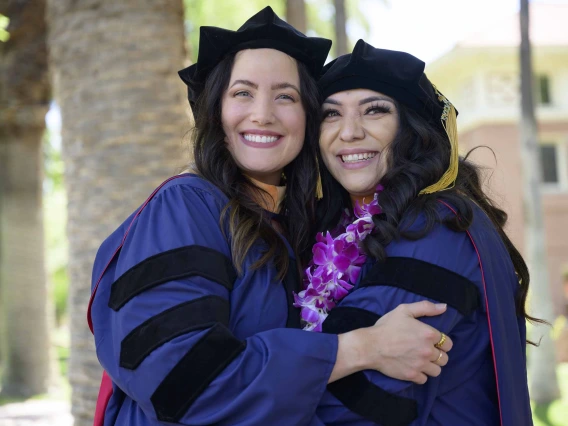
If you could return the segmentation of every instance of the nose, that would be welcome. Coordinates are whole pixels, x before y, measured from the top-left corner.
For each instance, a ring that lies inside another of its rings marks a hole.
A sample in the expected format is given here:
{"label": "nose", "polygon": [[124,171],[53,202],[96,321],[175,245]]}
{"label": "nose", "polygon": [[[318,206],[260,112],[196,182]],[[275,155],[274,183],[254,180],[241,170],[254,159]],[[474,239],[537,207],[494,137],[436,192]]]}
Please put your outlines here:
{"label": "nose", "polygon": [[360,117],[346,117],[342,122],[339,136],[342,141],[347,142],[351,142],[359,140],[364,139],[365,135],[364,129],[360,122]]}
{"label": "nose", "polygon": [[274,111],[274,107],[271,96],[266,96],[258,95],[254,100],[253,105],[251,111],[250,120],[255,123],[262,126],[274,123],[275,119]]}

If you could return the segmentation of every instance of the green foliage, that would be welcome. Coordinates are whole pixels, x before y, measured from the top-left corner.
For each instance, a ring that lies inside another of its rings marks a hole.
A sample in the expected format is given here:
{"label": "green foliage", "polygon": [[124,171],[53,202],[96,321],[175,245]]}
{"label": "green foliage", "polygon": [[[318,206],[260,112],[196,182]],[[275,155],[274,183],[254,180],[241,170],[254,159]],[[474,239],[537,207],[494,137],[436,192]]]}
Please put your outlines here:
{"label": "green foliage", "polygon": [[44,169],[44,181],[46,192],[54,192],[63,188],[63,183],[64,163],[62,157],[60,144],[56,144],[55,140],[57,136],[53,134],[53,131],[48,129],[44,134],[42,145],[43,147]]}
{"label": "green foliage", "polygon": [[70,334],[68,325],[64,325],[64,326],[54,329],[52,335],[52,344],[54,348],[59,370],[59,376],[57,393],[59,397],[69,400],[70,398],[70,386],[68,380],[69,361],[70,353]]}
{"label": "green foliage", "polygon": [[557,371],[559,384],[563,398],[555,401],[549,404],[541,405],[533,404],[533,416],[534,426],[566,426],[568,423],[568,363],[559,364]]}
{"label": "green foliage", "polygon": [[554,340],[556,340],[560,338],[563,329],[568,326],[568,318],[562,315],[561,315],[556,318],[552,325],[552,336]]}
{"label": "green foliage", "polygon": [[67,274],[68,252],[68,245],[65,232],[66,220],[66,195],[62,187],[44,195],[44,212],[46,255],[46,263],[47,271],[51,288],[51,296],[55,305],[56,323],[58,327],[63,323],[66,317],[68,302],[69,279]]}
{"label": "green foliage", "polygon": [[317,36],[335,40],[334,18],[335,14],[335,9],[332,0],[307,0],[306,6],[308,33],[309,36]]}
{"label": "green foliage", "polygon": [[9,23],[9,18],[1,14],[0,15],[0,42],[5,42],[9,40],[10,36],[9,32],[7,30]]}
{"label": "green foliage", "polygon": [[[371,25],[367,17],[361,9],[359,4],[359,0],[347,0],[346,5],[347,13],[349,24],[355,25],[360,28],[362,34],[361,37],[362,39],[368,38],[371,29]],[[357,40],[350,40],[351,45],[350,49],[351,51],[353,47]],[[388,0],[382,0],[383,4],[388,4]]]}
{"label": "green foliage", "polygon": [[235,30],[251,16],[266,6],[271,6],[278,15],[283,17],[285,14],[285,0],[268,1],[264,0],[250,0],[246,1],[238,0],[208,1],[202,0],[184,0],[185,6],[185,21],[186,31],[189,41],[189,55],[192,62],[197,61],[197,56],[199,41],[199,26],[216,26],[225,28]]}
{"label": "green foliage", "polygon": [[12,403],[17,403],[25,401],[25,398],[10,397],[4,396],[0,393],[0,406]]}
{"label": "green foliage", "polygon": [[[335,43],[335,9],[332,0],[306,0],[307,9],[308,31],[308,35],[311,35],[329,38]],[[348,28],[354,25],[357,29],[357,36],[363,38],[367,38],[370,32],[370,24],[360,7],[359,0],[346,0],[346,11]],[[348,31],[348,50],[351,51],[357,40],[353,40]],[[332,46],[331,56],[334,51]]]}
{"label": "green foliage", "polygon": [[51,275],[51,279],[53,291],[53,298],[55,306],[56,322],[57,326],[60,326],[66,317],[68,305],[69,281],[67,274],[67,270],[66,265],[59,265],[55,271]]}
{"label": "green foliage", "polygon": [[69,280],[67,274],[68,246],[65,229],[66,225],[67,201],[63,181],[63,173],[64,169],[60,146],[56,141],[56,136],[47,130],[43,141],[44,159],[44,221],[46,252],[46,265],[53,298],[55,306],[56,322],[59,327],[66,317],[68,298]]}
{"label": "green foliage", "polygon": [[59,366],[60,373],[62,377],[67,377],[68,371],[68,364],[70,352],[70,350],[68,346],[58,346],[56,347],[57,353],[57,358]]}
{"label": "green foliage", "polygon": [[[271,1],[261,0],[250,0],[246,2],[235,0],[212,1],[198,0],[184,0],[185,4],[186,28],[189,44],[189,56],[192,62],[196,62],[199,42],[199,27],[208,25],[221,27],[236,30],[248,18],[266,6],[271,6],[278,15],[284,18],[286,14],[286,0]],[[308,30],[308,35],[324,37],[335,41],[334,19],[335,9],[331,0],[306,0],[306,10]],[[364,14],[360,9],[358,0],[348,0],[346,6],[349,24],[357,26],[365,38],[370,32],[370,25]],[[350,40],[350,49],[357,40]]]}

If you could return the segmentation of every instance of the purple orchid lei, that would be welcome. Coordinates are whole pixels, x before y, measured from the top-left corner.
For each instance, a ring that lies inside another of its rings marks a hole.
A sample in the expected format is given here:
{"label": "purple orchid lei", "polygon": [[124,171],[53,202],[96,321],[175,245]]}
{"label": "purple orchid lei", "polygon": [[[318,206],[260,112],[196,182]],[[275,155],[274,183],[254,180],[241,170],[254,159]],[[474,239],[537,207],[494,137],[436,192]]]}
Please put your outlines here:
{"label": "purple orchid lei", "polygon": [[333,232],[318,233],[312,250],[313,258],[305,272],[304,283],[304,290],[298,293],[294,293],[295,307],[301,308],[301,318],[305,325],[303,330],[321,332],[323,322],[339,301],[344,298],[353,287],[359,276],[361,267],[365,262],[367,257],[361,249],[360,244],[375,228],[371,217],[382,212],[378,202],[379,192],[383,189],[382,185],[378,185],[372,201],[367,204],[360,205],[357,201],[352,214],[346,209],[338,226]]}

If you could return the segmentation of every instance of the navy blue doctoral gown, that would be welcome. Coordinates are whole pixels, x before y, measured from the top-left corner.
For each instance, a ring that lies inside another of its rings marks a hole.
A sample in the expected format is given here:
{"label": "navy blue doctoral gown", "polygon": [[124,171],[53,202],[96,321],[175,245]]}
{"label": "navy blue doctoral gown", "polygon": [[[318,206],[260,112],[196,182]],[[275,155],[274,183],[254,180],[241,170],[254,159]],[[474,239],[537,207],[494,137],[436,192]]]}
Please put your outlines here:
{"label": "navy blue doctoral gown", "polygon": [[[402,239],[392,242],[386,247],[387,259],[384,263],[367,262],[355,288],[330,314],[323,325],[324,332],[338,333],[373,324],[383,315],[402,304],[426,300],[448,303],[447,311],[441,316],[419,318],[450,336],[454,343],[448,362],[438,378],[429,378],[425,386],[393,379],[374,371],[360,372],[329,385],[317,412],[319,417],[326,425],[439,426],[521,426],[532,425],[525,362],[526,331],[524,318],[516,316],[515,299],[519,286],[510,257],[494,226],[479,207],[473,204],[474,220],[468,232],[455,232],[443,225],[438,225],[425,237],[417,241]],[[453,207],[440,202],[440,215],[454,215]],[[409,229],[420,230],[424,223],[424,217],[419,217]]]}
{"label": "navy blue doctoral gown", "polygon": [[[299,322],[299,312],[292,307],[292,288],[276,280],[276,271],[272,263],[254,271],[250,267],[261,255],[264,246],[259,243],[251,249],[243,266],[244,273],[238,276],[231,261],[230,234],[220,223],[220,217],[227,200],[217,188],[199,177],[188,175],[170,180],[158,190],[138,213],[131,216],[103,243],[96,257],[93,274],[93,297],[90,311],[98,359],[112,381],[112,389],[104,411],[104,425],[139,426],[166,424],[197,425],[306,425],[321,424],[314,419],[316,407],[324,392],[337,355],[337,335],[313,333],[286,327]],[[287,284],[294,280],[295,271],[288,274]]]}

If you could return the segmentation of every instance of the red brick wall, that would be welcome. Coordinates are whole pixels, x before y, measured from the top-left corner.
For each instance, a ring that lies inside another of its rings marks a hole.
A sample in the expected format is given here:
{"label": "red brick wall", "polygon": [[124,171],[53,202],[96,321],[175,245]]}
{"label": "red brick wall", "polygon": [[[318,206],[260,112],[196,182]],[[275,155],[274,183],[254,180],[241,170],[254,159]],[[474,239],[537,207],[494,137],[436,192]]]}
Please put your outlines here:
{"label": "red brick wall", "polygon": [[[519,137],[518,126],[511,124],[486,124],[469,131],[460,134],[460,147],[462,154],[475,146],[486,145],[494,151],[496,159],[491,151],[482,147],[473,153],[471,158],[477,163],[488,168],[484,173],[487,179],[487,186],[493,198],[509,215],[509,220],[506,231],[512,240],[522,252],[524,241],[524,224],[522,200],[522,169],[519,151]],[[545,218],[545,226],[550,284],[552,289],[556,313],[563,313],[565,301],[562,289],[562,273],[568,265],[568,191],[554,193],[543,193],[543,206]],[[568,144],[568,123],[540,124],[539,130],[544,140],[549,133],[561,138],[564,142]]]}

